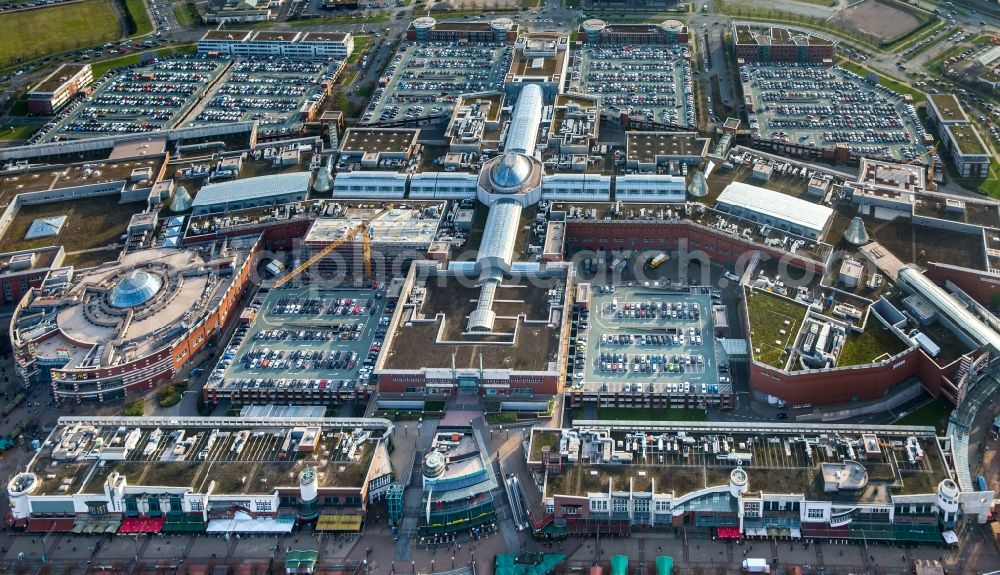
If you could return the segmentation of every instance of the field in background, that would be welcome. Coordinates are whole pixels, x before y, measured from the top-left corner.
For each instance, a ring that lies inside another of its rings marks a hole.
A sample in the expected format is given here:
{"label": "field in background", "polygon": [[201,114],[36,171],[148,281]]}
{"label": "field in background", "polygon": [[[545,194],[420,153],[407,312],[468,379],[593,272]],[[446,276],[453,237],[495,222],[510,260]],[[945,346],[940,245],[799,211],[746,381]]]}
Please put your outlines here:
{"label": "field in background", "polygon": [[38,58],[49,54],[63,52],[118,39],[121,34],[119,21],[112,8],[109,0],[84,0],[80,2],[54,5],[49,7],[7,13],[0,17],[0,66],[8,66],[16,63],[18,59],[27,60]]}
{"label": "field in background", "polygon": [[832,18],[831,22],[844,28],[855,29],[879,42],[884,45],[894,42],[915,31],[931,18],[924,16],[922,12],[918,12],[903,4],[888,0],[867,0],[853,5],[839,12]]}

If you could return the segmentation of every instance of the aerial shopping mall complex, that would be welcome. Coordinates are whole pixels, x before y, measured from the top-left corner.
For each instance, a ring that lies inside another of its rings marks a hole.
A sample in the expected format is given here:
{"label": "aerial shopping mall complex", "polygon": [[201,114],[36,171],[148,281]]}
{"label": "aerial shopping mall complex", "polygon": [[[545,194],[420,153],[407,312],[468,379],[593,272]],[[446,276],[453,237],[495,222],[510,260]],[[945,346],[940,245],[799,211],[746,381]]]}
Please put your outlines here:
{"label": "aerial shopping mall complex", "polygon": [[[727,79],[746,113],[720,119],[705,96],[707,61],[692,53],[712,29],[673,19],[641,24],[582,17],[573,32],[541,30],[511,18],[444,20],[428,13],[408,23],[394,46],[378,35],[223,28],[204,31],[194,53],[150,59],[94,77],[90,64],[76,64],[36,85],[27,98],[32,110],[51,117],[29,145],[0,147],[0,302],[10,310],[11,378],[60,417],[21,441],[25,457],[7,480],[9,528],[35,535],[270,535],[288,554],[298,533],[392,535],[396,562],[418,573],[399,539],[425,549],[495,536],[510,548],[522,536],[547,545],[567,538],[666,534],[712,541],[849,541],[950,547],[994,518],[997,474],[986,455],[1000,384],[1000,202],[949,188],[924,158],[946,153],[966,179],[990,172],[982,140],[959,98],[936,93],[925,104],[840,66],[838,40],[794,28],[742,22],[716,27],[711,40],[738,62]],[[384,57],[355,119],[335,105],[352,72]],[[938,423],[905,418],[928,405],[948,413]]]}

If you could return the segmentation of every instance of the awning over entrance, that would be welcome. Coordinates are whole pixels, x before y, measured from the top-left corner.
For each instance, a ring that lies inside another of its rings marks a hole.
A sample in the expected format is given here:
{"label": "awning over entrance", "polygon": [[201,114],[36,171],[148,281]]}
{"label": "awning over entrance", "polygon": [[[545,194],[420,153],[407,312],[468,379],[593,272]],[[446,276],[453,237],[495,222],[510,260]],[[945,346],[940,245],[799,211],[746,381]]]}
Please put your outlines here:
{"label": "awning over entrance", "polygon": [[163,533],[197,533],[204,532],[206,528],[206,524],[203,520],[200,514],[195,515],[181,514],[172,514],[167,516],[163,528]]}
{"label": "awning over entrance", "polygon": [[628,571],[628,557],[624,555],[616,555],[611,557],[610,561],[611,569],[611,575],[627,575]]}
{"label": "awning over entrance", "polygon": [[214,519],[209,521],[205,532],[214,533],[287,533],[291,532],[295,522],[294,516],[290,517],[266,518],[253,518],[243,512],[237,512],[232,519]]}
{"label": "awning over entrance", "polygon": [[657,575],[672,575],[673,559],[669,556],[658,556],[655,560]]}
{"label": "awning over entrance", "polygon": [[75,522],[75,517],[67,518],[30,518],[24,531],[32,533],[65,532],[71,532]]}
{"label": "awning over entrance", "polygon": [[285,570],[285,574],[310,574],[314,572],[318,557],[318,551],[310,551],[293,550],[286,555]]}
{"label": "awning over entrance", "polygon": [[721,539],[739,539],[741,535],[740,529],[736,527],[720,527],[717,529],[718,533],[718,537]]}
{"label": "awning over entrance", "polygon": [[165,517],[135,517],[131,518],[124,518],[118,531],[119,534],[134,534],[157,533],[161,532],[165,521]]}
{"label": "awning over entrance", "polygon": [[84,534],[101,534],[114,533],[118,532],[122,522],[122,518],[114,516],[104,517],[92,517],[82,516],[77,518],[72,530],[73,533]]}
{"label": "awning over entrance", "polygon": [[358,515],[322,515],[317,519],[316,531],[328,531],[351,532],[361,531],[362,517]]}

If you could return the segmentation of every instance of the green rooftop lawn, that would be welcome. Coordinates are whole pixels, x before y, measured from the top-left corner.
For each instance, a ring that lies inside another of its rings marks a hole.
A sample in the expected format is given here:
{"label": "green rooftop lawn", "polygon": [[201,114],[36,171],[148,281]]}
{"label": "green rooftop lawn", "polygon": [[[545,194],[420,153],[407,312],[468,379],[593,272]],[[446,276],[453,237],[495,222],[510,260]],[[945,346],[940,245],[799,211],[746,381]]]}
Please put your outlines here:
{"label": "green rooftop lawn", "polygon": [[947,422],[953,408],[946,400],[940,399],[936,399],[927,403],[911,412],[894,422],[894,425],[915,425],[932,426],[936,427],[939,433],[944,433],[947,427]]}
{"label": "green rooftop lawn", "polygon": [[750,340],[754,359],[774,367],[783,368],[785,363],[785,349],[791,346],[805,315],[805,306],[783,297],[763,291],[747,289],[746,295],[751,334]]}
{"label": "green rooftop lawn", "polygon": [[872,319],[864,332],[860,334],[851,333],[845,343],[838,359],[838,367],[867,364],[882,356],[888,357],[901,352],[906,349],[907,345],[876,320]]}
{"label": "green rooftop lawn", "polygon": [[952,125],[949,128],[954,136],[959,148],[963,154],[986,154],[987,151],[981,144],[975,129],[972,125],[966,124],[964,125]]}
{"label": "green rooftop lawn", "polygon": [[549,431],[536,430],[532,435],[531,445],[530,460],[535,461],[540,460],[543,447],[555,448],[557,450],[561,436],[561,432],[557,430]]}
{"label": "green rooftop lawn", "polygon": [[[0,252],[19,250],[62,244],[68,253],[105,246],[118,241],[120,235],[126,231],[127,225],[132,215],[142,211],[145,202],[118,204],[117,195],[110,195],[42,204],[22,206],[9,227],[0,240]],[[68,217],[59,234],[55,236],[27,240],[23,238],[34,219],[64,215]]]}

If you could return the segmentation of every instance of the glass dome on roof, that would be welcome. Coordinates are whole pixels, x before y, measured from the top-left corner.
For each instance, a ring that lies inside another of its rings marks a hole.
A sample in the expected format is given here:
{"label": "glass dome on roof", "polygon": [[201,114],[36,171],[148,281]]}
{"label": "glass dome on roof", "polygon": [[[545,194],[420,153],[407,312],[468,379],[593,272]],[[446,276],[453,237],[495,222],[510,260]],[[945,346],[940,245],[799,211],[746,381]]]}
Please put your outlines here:
{"label": "glass dome on roof", "polygon": [[144,303],[153,297],[162,288],[162,280],[159,276],[144,271],[134,270],[116,284],[110,293],[110,304],[116,308],[128,308]]}
{"label": "glass dome on roof", "polygon": [[510,188],[519,186],[527,179],[531,172],[532,168],[531,162],[527,157],[522,154],[514,152],[507,152],[501,157],[500,161],[491,168],[490,175],[490,179],[494,186],[502,188]]}

